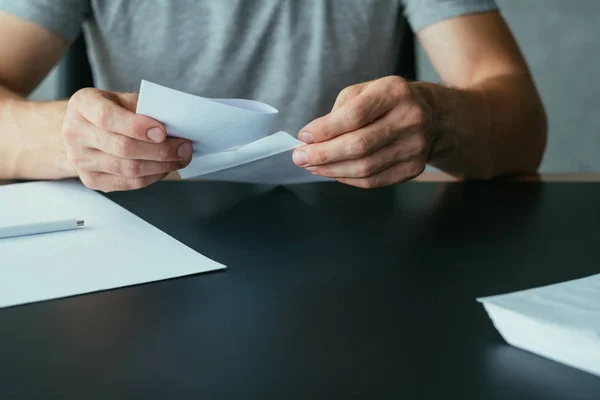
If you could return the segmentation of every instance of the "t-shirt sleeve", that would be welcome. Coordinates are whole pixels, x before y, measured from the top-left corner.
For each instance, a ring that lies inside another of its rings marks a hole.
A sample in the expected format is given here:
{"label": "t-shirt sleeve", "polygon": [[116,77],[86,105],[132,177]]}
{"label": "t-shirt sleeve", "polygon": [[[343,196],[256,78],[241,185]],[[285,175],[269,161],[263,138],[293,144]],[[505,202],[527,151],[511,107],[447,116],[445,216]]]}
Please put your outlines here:
{"label": "t-shirt sleeve", "polygon": [[469,14],[493,11],[499,10],[495,0],[404,0],[405,14],[412,27],[413,31],[417,32],[429,25],[446,19]]}
{"label": "t-shirt sleeve", "polygon": [[90,13],[90,4],[89,0],[0,0],[0,10],[37,24],[61,36],[70,41],[74,40],[80,32],[83,23]]}

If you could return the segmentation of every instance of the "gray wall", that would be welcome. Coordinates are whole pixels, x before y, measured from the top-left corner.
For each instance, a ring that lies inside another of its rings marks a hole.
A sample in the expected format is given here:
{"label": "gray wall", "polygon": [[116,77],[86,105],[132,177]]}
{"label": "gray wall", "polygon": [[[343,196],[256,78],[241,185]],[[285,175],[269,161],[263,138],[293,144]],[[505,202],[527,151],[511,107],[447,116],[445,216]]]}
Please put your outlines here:
{"label": "gray wall", "polygon": [[[497,0],[505,18],[511,27],[527,58],[544,101],[549,119],[549,142],[542,168],[543,172],[575,172],[600,171],[600,53],[600,0]],[[438,81],[437,77],[421,51],[420,58],[421,79]]]}
{"label": "gray wall", "polygon": [[[600,171],[600,96],[600,0],[497,0],[506,18],[522,48],[533,72],[547,109],[550,124],[549,143],[542,167],[543,172],[559,172]],[[37,90],[34,97],[45,100],[55,98],[57,84],[54,72]],[[421,51],[420,57],[421,79],[438,81],[437,77]]]}

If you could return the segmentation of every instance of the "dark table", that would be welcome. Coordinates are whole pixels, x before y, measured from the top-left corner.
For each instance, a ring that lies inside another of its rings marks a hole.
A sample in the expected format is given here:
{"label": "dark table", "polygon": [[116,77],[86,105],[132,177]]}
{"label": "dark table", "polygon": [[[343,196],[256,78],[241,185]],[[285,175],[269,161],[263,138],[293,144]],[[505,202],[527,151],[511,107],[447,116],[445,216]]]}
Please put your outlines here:
{"label": "dark table", "polygon": [[369,192],[333,184],[270,188],[220,183],[164,182],[140,191],[110,194],[110,198],[196,250],[229,266],[227,270],[116,290],[0,310],[0,399],[349,399],[600,399],[600,378],[511,347],[503,342],[476,297],[512,291],[581,277],[600,272],[598,252],[600,233],[600,183],[413,183]]}

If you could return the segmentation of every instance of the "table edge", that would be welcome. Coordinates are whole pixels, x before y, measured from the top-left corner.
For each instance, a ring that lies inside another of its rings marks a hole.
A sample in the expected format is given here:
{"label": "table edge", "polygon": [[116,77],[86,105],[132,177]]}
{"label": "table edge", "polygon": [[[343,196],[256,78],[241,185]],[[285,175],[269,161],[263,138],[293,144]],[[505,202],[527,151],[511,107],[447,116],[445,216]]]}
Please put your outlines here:
{"label": "table edge", "polygon": [[[509,179],[510,181],[521,182],[589,182],[600,182],[600,173],[543,173],[538,175],[526,176],[522,176]],[[440,172],[425,172],[411,182],[460,182],[460,180],[450,175]],[[171,181],[181,180],[177,174],[171,174],[164,179]],[[4,185],[14,183],[14,181],[6,180],[0,180],[0,185]]]}

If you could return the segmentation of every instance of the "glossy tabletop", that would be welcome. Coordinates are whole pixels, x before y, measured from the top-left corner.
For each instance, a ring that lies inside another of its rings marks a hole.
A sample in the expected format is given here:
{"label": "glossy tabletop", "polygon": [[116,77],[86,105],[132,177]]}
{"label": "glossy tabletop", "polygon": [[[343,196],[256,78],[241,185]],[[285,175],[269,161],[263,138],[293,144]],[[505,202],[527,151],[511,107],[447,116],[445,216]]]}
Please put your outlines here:
{"label": "glossy tabletop", "polygon": [[496,183],[411,183],[369,192],[332,183],[272,188],[220,183],[163,182],[139,191],[109,194],[110,198],[197,251],[226,264],[227,270],[121,289],[0,310],[0,399],[7,399],[338,399],[600,399],[600,378],[508,346],[498,334],[476,297],[533,287],[600,273],[600,183]]}

